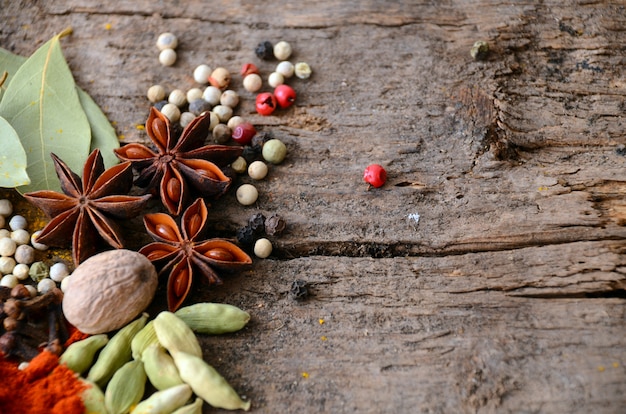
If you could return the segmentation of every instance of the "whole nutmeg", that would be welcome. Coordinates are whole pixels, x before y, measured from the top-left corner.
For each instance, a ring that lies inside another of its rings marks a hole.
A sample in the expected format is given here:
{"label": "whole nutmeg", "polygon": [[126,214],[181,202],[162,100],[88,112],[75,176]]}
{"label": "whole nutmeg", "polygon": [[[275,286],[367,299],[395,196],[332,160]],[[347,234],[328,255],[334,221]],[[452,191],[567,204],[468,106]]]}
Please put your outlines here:
{"label": "whole nutmeg", "polygon": [[120,249],[109,251],[92,256],[77,267],[72,274],[72,281],[68,286],[64,296],[62,305],[64,314],[67,320],[83,333],[92,334],[106,333],[121,328],[137,317],[151,302],[155,294],[158,282],[157,272],[152,264],[144,255],[130,250]]}

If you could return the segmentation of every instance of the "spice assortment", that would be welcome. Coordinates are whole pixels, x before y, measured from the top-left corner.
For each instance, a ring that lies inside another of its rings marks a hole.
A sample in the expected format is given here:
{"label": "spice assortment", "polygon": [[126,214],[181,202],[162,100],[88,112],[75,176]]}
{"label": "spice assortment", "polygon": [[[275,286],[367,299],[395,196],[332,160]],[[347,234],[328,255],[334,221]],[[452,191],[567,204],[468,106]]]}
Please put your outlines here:
{"label": "spice assortment", "polygon": [[[235,112],[241,101],[228,68],[197,65],[192,77],[201,87],[167,92],[161,85],[152,85],[145,94],[152,105],[144,128],[151,144],[110,145],[106,152],[96,148],[82,162],[82,176],[75,172],[76,164],[52,153],[51,160],[61,188],[39,187],[22,195],[50,218],[46,227],[29,235],[25,218],[13,214],[11,203],[0,199],[0,227],[10,226],[0,231],[0,293],[3,330],[0,339],[0,352],[6,357],[30,362],[24,373],[45,363],[47,373],[60,371],[72,380],[71,388],[75,393],[71,412],[133,413],[164,412],[200,412],[204,401],[216,408],[249,410],[251,402],[241,398],[220,373],[205,362],[196,334],[219,334],[239,331],[249,322],[250,314],[232,305],[205,303],[183,306],[195,281],[203,280],[210,285],[222,284],[222,274],[250,266],[253,262],[246,250],[260,258],[269,258],[273,250],[271,239],[286,229],[285,219],[277,215],[254,214],[235,240],[206,237],[208,209],[205,199],[221,197],[232,187],[238,172],[257,182],[269,176],[271,166],[281,164],[287,156],[287,145],[266,131],[257,131],[256,127]],[[248,62],[241,67],[242,88],[256,94],[256,111],[265,117],[295,104],[297,92],[285,82],[295,76],[305,80],[312,72],[307,63],[289,63],[293,49],[287,41],[275,43],[264,42],[254,51],[259,58],[280,61],[264,81],[257,65]],[[144,227],[154,241],[135,252],[125,249],[124,233],[118,222],[142,215],[150,199],[159,200],[164,211],[143,215]],[[173,33],[161,33],[156,42],[162,66],[175,65],[178,39]],[[167,281],[167,309],[151,320],[145,310],[155,296],[160,275]],[[61,262],[36,261],[36,252],[49,246],[71,248],[71,266]],[[236,188],[236,200],[243,206],[256,205],[260,193],[253,184],[244,183]],[[122,162],[108,167],[111,153]],[[146,396],[148,381],[157,391]],[[64,407],[52,405],[51,412],[64,412]],[[29,277],[37,284],[40,296],[31,283],[24,283]],[[0,408],[6,407],[6,396],[0,395]],[[265,82],[274,92],[262,92]]]}

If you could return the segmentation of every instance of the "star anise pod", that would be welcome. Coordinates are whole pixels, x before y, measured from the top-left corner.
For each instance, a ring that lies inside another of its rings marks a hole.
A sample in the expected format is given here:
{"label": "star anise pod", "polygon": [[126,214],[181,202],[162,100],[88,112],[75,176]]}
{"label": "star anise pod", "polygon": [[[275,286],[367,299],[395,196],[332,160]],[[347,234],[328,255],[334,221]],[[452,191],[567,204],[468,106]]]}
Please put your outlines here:
{"label": "star anise pod", "polygon": [[156,148],[157,152],[140,143],[132,143],[115,150],[116,155],[123,161],[130,161],[139,173],[134,184],[152,190],[158,187],[162,203],[172,215],[179,215],[188,204],[188,200],[192,199],[191,188],[196,189],[201,197],[218,197],[225,193],[230,186],[232,180],[224,174],[220,167],[228,165],[242,153],[242,146],[203,145],[209,133],[210,113],[206,112],[197,117],[185,127],[179,139],[175,137],[168,118],[152,106],[146,125],[146,132]]}
{"label": "star anise pod", "polygon": [[215,270],[233,270],[245,267],[252,263],[251,258],[242,250],[234,244],[227,240],[217,238],[205,240],[200,239],[206,227],[208,214],[207,207],[203,199],[199,198],[185,210],[181,218],[180,228],[170,215],[162,213],[148,214],[144,216],[144,223],[147,231],[156,241],[141,248],[139,252],[143,254],[157,266],[163,266],[159,274],[168,275],[167,290],[168,307],[171,312],[179,308],[189,293],[194,276],[203,276],[209,284],[221,284],[222,281]]}
{"label": "star anise pod", "polygon": [[99,150],[95,149],[88,157],[84,166],[82,179],[76,174],[59,158],[55,154],[51,154],[63,193],[47,190],[23,194],[27,200],[44,211],[51,219],[37,238],[37,242],[60,247],[67,247],[71,241],[73,262],[77,265],[85,259],[97,252],[103,241],[115,248],[122,248],[124,243],[116,219],[127,219],[138,215],[146,204],[151,195],[137,196],[124,195],[130,191],[133,177],[131,163],[127,162],[118,164],[106,170]]}

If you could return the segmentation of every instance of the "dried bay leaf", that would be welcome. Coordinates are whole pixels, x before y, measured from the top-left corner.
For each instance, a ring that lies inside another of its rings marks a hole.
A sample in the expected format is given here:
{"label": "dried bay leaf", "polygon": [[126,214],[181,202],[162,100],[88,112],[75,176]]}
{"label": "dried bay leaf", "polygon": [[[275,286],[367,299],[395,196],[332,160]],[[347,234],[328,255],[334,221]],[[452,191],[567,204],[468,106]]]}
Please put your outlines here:
{"label": "dried bay leaf", "polygon": [[80,103],[72,75],[60,48],[60,38],[69,32],[65,31],[55,36],[41,47],[20,66],[7,87],[0,105],[0,114],[12,125],[19,137],[27,156],[27,171],[32,183],[17,188],[21,193],[46,189],[60,191],[60,186],[50,155],[51,151],[61,158],[73,171],[82,171],[82,166],[89,152],[91,137],[89,123]]}
{"label": "dried bay leaf", "polygon": [[2,97],[2,95],[8,84],[21,65],[28,59],[21,56],[10,52],[6,49],[0,48],[0,74],[4,72],[8,72],[8,77],[0,89],[0,100]]}
{"label": "dried bay leaf", "polygon": [[11,188],[30,184],[30,180],[26,172],[27,159],[26,154],[21,144],[17,133],[5,118],[0,117],[0,135],[3,149],[0,155],[0,187]]}
{"label": "dried bay leaf", "polygon": [[84,111],[87,116],[91,129],[91,137],[90,152],[97,148],[99,148],[103,158],[106,168],[108,168],[120,162],[113,150],[120,147],[120,143],[115,130],[110,123],[105,115],[100,108],[90,96],[86,92],[77,87],[78,96]]}

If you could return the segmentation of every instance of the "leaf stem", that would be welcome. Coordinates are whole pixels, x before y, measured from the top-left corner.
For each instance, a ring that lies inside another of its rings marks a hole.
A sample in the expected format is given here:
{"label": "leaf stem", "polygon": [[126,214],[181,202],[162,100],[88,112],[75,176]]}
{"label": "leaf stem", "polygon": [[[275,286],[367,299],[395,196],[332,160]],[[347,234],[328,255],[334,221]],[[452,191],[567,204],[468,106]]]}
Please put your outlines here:
{"label": "leaf stem", "polygon": [[61,32],[57,35],[59,39],[71,35],[73,32],[73,30],[71,26],[70,26],[66,28]]}
{"label": "leaf stem", "polygon": [[8,76],[8,72],[6,71],[4,71],[2,75],[0,77],[0,87],[2,87]]}

